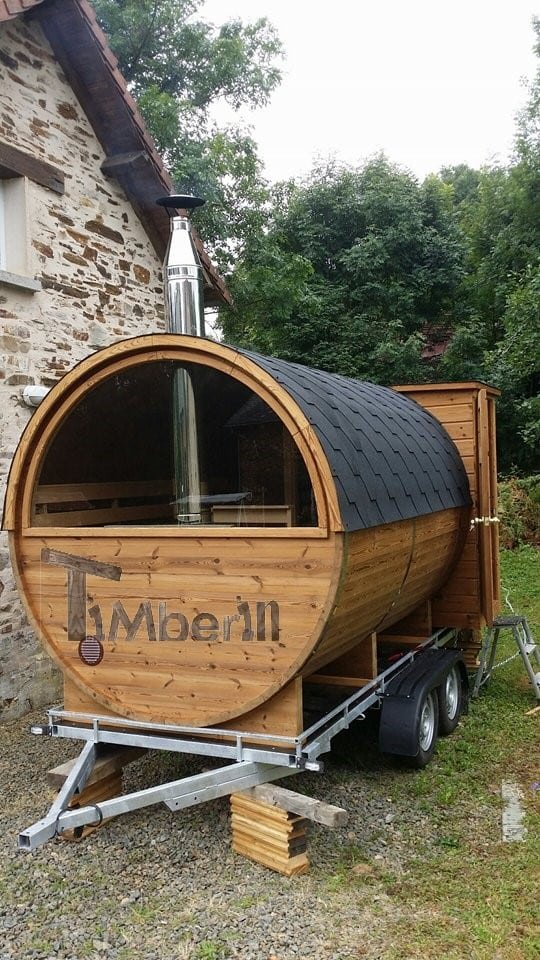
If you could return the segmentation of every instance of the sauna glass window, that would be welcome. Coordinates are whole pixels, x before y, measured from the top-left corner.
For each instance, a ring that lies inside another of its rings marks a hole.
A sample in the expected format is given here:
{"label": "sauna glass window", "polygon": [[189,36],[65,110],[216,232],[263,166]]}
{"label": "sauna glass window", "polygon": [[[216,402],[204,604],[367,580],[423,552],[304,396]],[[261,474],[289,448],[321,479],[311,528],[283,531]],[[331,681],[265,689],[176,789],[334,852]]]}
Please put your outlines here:
{"label": "sauna glass window", "polygon": [[234,526],[317,526],[313,489],[304,463],[284,424],[259,396],[232,377],[202,365],[164,361],[144,363],[111,377],[88,392],[59,427],[46,452],[33,501],[33,524],[40,526],[115,526],[119,524]]}

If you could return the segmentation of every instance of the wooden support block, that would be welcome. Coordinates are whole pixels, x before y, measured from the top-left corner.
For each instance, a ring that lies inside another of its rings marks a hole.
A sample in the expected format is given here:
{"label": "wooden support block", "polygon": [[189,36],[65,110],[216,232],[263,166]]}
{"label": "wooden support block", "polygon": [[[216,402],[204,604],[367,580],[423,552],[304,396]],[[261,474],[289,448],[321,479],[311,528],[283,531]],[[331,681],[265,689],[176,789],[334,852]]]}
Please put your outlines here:
{"label": "wooden support block", "polygon": [[232,841],[233,850],[286,876],[292,876],[307,871],[309,864],[306,849],[307,843],[305,826],[306,822],[305,818],[267,803],[257,801],[243,793],[237,793],[230,796]]}
{"label": "wooden support block", "polygon": [[[127,764],[143,756],[146,751],[138,748],[119,748],[111,746],[104,748],[103,754],[98,758],[86,783],[85,789],[97,781],[108,778],[111,774],[122,771]],[[63,785],[75,762],[75,758],[47,771],[47,783],[54,788],[59,788]]]}
{"label": "wooden support block", "polygon": [[[69,804],[69,809],[75,809],[89,805],[93,805],[120,795],[122,791],[122,771],[116,771],[108,776],[88,785],[79,793],[75,794]],[[108,821],[102,820],[93,824],[64,831],[59,834],[59,838],[72,842],[77,842],[85,838]],[[100,819],[96,815],[96,820]]]}
{"label": "wooden support block", "polygon": [[306,854],[300,854],[294,857],[290,857],[285,861],[275,857],[268,851],[255,850],[252,846],[246,846],[240,842],[233,839],[233,850],[237,853],[241,854],[287,877],[295,876],[306,872],[309,868],[309,861]]}
{"label": "wooden support block", "polygon": [[247,732],[274,734],[280,736],[296,736],[302,731],[303,725],[302,694],[302,678],[297,676],[261,706],[233,720],[220,724],[221,728],[239,730]]}
{"label": "wooden support block", "polygon": [[[324,671],[325,676],[333,676],[337,678],[367,678],[372,679],[377,675],[377,633],[373,633],[354,647],[325,666]],[[363,685],[368,680],[363,680],[358,684],[353,682],[353,685]],[[312,675],[309,679],[310,683],[316,675]],[[335,682],[340,683],[339,679]]]}
{"label": "wooden support block", "polygon": [[[122,773],[124,766],[143,755],[147,751],[137,748],[119,748],[111,746],[102,747],[104,753],[98,758],[88,779],[82,791],[75,794],[69,804],[69,808],[77,808],[88,805],[93,805],[120,795],[122,791]],[[72,759],[52,769],[47,772],[47,782],[54,788],[58,789],[63,785],[76,761]],[[72,841],[78,841],[83,839],[101,826],[105,821],[98,823],[65,831],[59,835],[61,839]]]}

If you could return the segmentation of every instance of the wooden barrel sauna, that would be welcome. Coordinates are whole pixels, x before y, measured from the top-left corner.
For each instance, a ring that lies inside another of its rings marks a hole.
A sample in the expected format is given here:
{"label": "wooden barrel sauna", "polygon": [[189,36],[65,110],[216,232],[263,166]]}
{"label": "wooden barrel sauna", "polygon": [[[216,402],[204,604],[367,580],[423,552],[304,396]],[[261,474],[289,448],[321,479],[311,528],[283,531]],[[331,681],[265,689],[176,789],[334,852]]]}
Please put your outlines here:
{"label": "wooden barrel sauna", "polygon": [[[391,390],[258,355],[199,338],[166,334],[121,341],[81,362],[57,384],[33,416],[18,447],[9,478],[4,526],[9,530],[13,564],[30,620],[73,691],[97,713],[190,726],[230,725],[255,730],[257,710],[357,645],[406,616],[446,581],[462,550],[471,511],[468,481],[458,451],[440,423],[414,401]],[[193,387],[199,442],[200,524],[178,525],[179,505],[175,498],[171,388],[177,370],[187,370]]]}

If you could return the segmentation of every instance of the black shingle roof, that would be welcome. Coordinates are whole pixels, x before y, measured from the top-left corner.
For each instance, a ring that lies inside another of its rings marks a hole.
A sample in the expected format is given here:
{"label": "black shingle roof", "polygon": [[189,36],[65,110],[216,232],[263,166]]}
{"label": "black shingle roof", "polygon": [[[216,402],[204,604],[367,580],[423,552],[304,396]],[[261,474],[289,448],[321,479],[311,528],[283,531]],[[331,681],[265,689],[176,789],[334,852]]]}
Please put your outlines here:
{"label": "black shingle roof", "polygon": [[471,501],[467,476],[457,448],[439,421],[413,400],[387,388],[241,350],[242,353],[271,375],[295,401],[312,426],[322,445],[335,481],[344,529],[352,531],[428,514],[449,508],[469,505]]}

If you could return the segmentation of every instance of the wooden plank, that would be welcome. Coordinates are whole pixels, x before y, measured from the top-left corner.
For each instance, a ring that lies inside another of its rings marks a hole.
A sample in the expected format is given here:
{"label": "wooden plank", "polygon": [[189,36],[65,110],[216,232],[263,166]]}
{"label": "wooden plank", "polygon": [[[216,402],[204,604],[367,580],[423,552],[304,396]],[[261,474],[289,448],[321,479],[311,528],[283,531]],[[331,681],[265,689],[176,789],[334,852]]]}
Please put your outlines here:
{"label": "wooden plank", "polygon": [[477,578],[468,579],[455,576],[452,580],[441,587],[434,599],[438,601],[444,601],[444,597],[456,595],[463,599],[465,605],[471,600],[477,599],[479,595],[479,582]]}
{"label": "wooden plank", "polygon": [[218,505],[211,507],[212,523],[217,524],[221,523],[247,526],[260,524],[265,525],[275,525],[291,527],[292,523],[292,507],[288,505],[253,505],[230,506]]}
{"label": "wooden plank", "polygon": [[[86,784],[85,788],[96,782],[122,770],[128,764],[141,757],[147,752],[143,749],[131,747],[124,747],[104,746],[102,755],[98,757]],[[64,783],[76,762],[77,758],[73,758],[47,771],[47,782],[51,787],[60,788]]]}
{"label": "wooden plank", "polygon": [[352,676],[342,676],[331,674],[314,673],[306,677],[304,682],[331,686],[331,685],[358,688],[365,686],[373,678],[369,678]]}
{"label": "wooden plank", "polygon": [[21,176],[26,177],[60,195],[64,194],[64,188],[65,179],[64,174],[59,168],[0,140],[0,178],[5,177]]}
{"label": "wooden plank", "polygon": [[429,635],[421,633],[416,636],[409,634],[394,633],[393,629],[379,634],[379,643],[384,645],[385,644],[396,645],[415,648],[425,641]]}
{"label": "wooden plank", "polygon": [[168,504],[147,504],[132,506],[118,504],[111,507],[80,510],[55,511],[50,513],[34,514],[33,523],[36,527],[71,527],[100,526],[104,524],[112,525],[130,522],[172,518],[172,507]]}
{"label": "wooden plank", "polygon": [[40,559],[42,563],[66,567],[70,570],[111,580],[119,581],[121,577],[122,571],[120,567],[116,565],[105,563],[66,553],[48,548],[43,548],[40,555]]}
{"label": "wooden plank", "polygon": [[[76,809],[83,806],[96,804],[121,795],[122,791],[122,776],[121,771],[116,771],[103,778],[89,784],[79,793],[74,795],[69,804],[69,809]],[[102,827],[113,818],[109,817],[93,824],[63,831],[58,835],[61,840],[72,842],[78,842],[85,839],[89,835]]]}
{"label": "wooden plank", "polygon": [[[307,835],[304,826],[287,833],[280,824],[271,825],[258,819],[252,814],[241,816],[233,807],[230,823],[234,841],[252,845],[257,849],[270,852],[277,858],[285,862],[294,856],[307,851]],[[301,824],[305,825],[306,821],[302,819]]]}
{"label": "wooden plank", "polygon": [[266,801],[254,799],[246,790],[230,794],[230,804],[233,811],[250,818],[256,822],[263,821],[288,833],[292,833],[299,824],[303,823],[303,817]]}
{"label": "wooden plank", "polygon": [[[431,599],[423,602],[417,607],[406,617],[393,625],[392,629],[392,633],[413,636],[423,635],[425,640],[432,632],[432,622]],[[377,634],[377,639],[384,642],[385,638],[385,632]]]}
{"label": "wooden plank", "polygon": [[488,385],[480,381],[466,381],[464,382],[453,382],[449,383],[445,382],[418,385],[414,384],[402,385],[396,385],[391,388],[398,392],[424,395],[428,396],[433,394],[437,395],[440,392],[450,392],[454,393],[459,392],[476,392],[476,390],[484,388],[491,395],[498,396],[502,393],[499,389]]}
{"label": "wooden plank", "polygon": [[258,845],[237,840],[233,837],[232,851],[245,856],[254,861],[288,877],[299,875],[305,873],[309,868],[309,861],[306,854],[301,854],[297,856],[285,859],[281,859],[277,857],[271,852],[264,849],[260,849]]}
{"label": "wooden plank", "polygon": [[306,818],[295,818],[294,822],[277,820],[273,820],[266,815],[266,807],[263,811],[264,815],[260,816],[252,810],[250,811],[240,805],[231,801],[232,821],[235,826],[244,831],[251,830],[255,836],[261,839],[266,838],[271,841],[275,841],[286,848],[293,839],[305,837],[306,833],[305,826]]}
{"label": "wooden plank", "polygon": [[473,438],[463,438],[459,437],[453,440],[462,458],[463,457],[469,457],[475,455],[475,442]]}
{"label": "wooden plank", "polygon": [[[272,527],[272,536],[274,540],[301,541],[307,540],[320,541],[327,540],[329,535],[327,530],[319,527]],[[159,523],[159,537],[162,542],[169,540],[173,541],[192,540],[194,535],[190,526],[179,527],[177,523]],[[123,540],[156,540],[156,526],[126,526],[122,530]],[[115,541],[119,533],[113,527],[84,527],[84,539],[89,542],[95,539],[108,538]],[[77,527],[48,527],[46,533],[47,538],[56,537],[63,538],[68,537],[76,539],[81,537],[81,529]],[[222,530],[222,535],[229,541],[237,540],[242,541],[246,539],[246,528],[228,527]],[[215,540],[219,528],[209,525],[197,529],[197,540]],[[24,526],[24,539],[41,539],[44,535],[42,527]],[[253,540],[263,540],[268,538],[268,529],[263,527],[249,528],[249,538]],[[14,530],[5,523],[3,529]]]}
{"label": "wooden plank", "polygon": [[462,402],[444,406],[430,404],[428,410],[431,413],[445,425],[449,423],[459,423],[470,422],[472,414],[472,403],[466,403]]}
{"label": "wooden plank", "polygon": [[348,815],[345,810],[317,799],[305,796],[285,788],[272,784],[265,784],[253,787],[243,792],[247,797],[280,809],[293,812],[305,818],[332,828],[342,827],[347,823]]}
{"label": "wooden plank", "polygon": [[35,504],[41,504],[63,503],[90,500],[129,499],[143,497],[172,496],[172,482],[138,481],[123,481],[121,482],[97,483],[82,483],[43,485],[38,485],[35,494]]}
{"label": "wooden plank", "polygon": [[258,824],[255,826],[251,821],[247,821],[232,814],[231,819],[231,826],[235,841],[247,844],[249,846],[254,846],[262,851],[269,851],[277,858],[282,858],[285,863],[293,856],[307,851],[307,840],[305,831],[301,832],[292,836],[285,836],[277,832],[273,832]]}
{"label": "wooden plank", "polygon": [[469,419],[462,422],[446,422],[442,420],[441,421],[450,437],[456,442],[463,440],[475,440],[475,430],[473,421]]}

